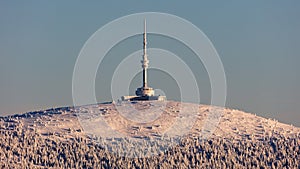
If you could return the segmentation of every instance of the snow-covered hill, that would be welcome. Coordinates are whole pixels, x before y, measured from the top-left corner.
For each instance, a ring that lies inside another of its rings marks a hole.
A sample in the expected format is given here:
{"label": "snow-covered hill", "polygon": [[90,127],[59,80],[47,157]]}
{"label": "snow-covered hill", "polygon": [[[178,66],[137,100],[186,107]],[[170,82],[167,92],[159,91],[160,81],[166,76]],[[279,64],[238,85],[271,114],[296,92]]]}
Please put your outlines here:
{"label": "snow-covered hill", "polygon": [[[107,103],[77,107],[67,107],[27,113],[20,115],[14,115],[0,118],[0,166],[4,167],[13,166],[20,164],[28,166],[51,167],[77,167],[89,164],[90,165],[106,167],[121,166],[136,167],[140,165],[155,166],[161,163],[168,167],[177,166],[178,160],[181,160],[182,167],[207,167],[212,168],[224,166],[249,167],[261,166],[270,167],[290,166],[299,167],[300,152],[300,128],[284,124],[277,121],[257,116],[253,114],[231,109],[206,105],[201,105],[171,101],[161,102],[157,101],[132,102]],[[247,158],[260,159],[256,162],[249,160],[244,161],[238,158]],[[133,163],[135,157],[146,160]],[[71,153],[75,147],[79,152]],[[105,162],[98,161],[103,158]],[[264,146],[259,148],[256,146]]]}

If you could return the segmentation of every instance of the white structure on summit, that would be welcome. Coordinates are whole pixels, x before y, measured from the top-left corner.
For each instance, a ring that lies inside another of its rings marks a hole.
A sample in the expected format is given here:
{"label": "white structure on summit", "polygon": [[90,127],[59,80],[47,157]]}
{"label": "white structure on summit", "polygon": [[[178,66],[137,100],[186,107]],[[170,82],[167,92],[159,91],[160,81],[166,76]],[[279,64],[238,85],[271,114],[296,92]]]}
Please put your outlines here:
{"label": "white structure on summit", "polygon": [[146,24],[146,20],[145,19],[144,24],[143,45],[143,59],[141,60],[143,71],[143,86],[139,88],[137,88],[136,93],[137,96],[153,96],[154,94],[154,90],[152,88],[148,87],[147,80],[147,69],[149,65],[149,61],[147,57],[147,41]]}
{"label": "white structure on summit", "polygon": [[136,89],[136,93],[135,91],[136,96],[122,96],[122,98],[120,98],[124,101],[125,100],[166,100],[166,97],[164,96],[156,96],[155,97],[153,88],[152,88],[148,86],[147,77],[147,70],[149,66],[149,62],[147,52],[147,40],[146,23],[146,19],[144,22],[143,45],[143,59],[141,60],[143,71],[143,80],[142,87]]}

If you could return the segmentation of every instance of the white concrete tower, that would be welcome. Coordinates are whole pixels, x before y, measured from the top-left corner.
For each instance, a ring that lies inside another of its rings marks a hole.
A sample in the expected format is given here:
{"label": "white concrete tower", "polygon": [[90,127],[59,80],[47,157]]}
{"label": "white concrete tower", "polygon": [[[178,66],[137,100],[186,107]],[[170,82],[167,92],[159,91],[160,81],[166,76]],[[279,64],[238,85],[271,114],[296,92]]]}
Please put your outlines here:
{"label": "white concrete tower", "polygon": [[153,88],[148,86],[147,77],[147,71],[149,64],[149,62],[147,52],[147,39],[146,24],[146,20],[144,20],[144,24],[143,43],[143,54],[141,62],[142,63],[143,73],[143,78],[142,87],[137,88],[135,92],[136,95],[134,96],[122,96],[121,99],[123,101],[140,101],[151,100],[164,101],[166,100],[166,96],[159,96],[161,95],[156,96],[155,97]]}
{"label": "white concrete tower", "polygon": [[149,62],[147,52],[147,40],[146,23],[146,18],[144,21],[144,25],[143,42],[143,59],[141,60],[143,71],[143,83],[142,87],[137,89],[136,91],[136,95],[139,96],[153,96],[154,94],[154,90],[152,88],[148,87],[147,78],[147,68],[148,70]]}
{"label": "white concrete tower", "polygon": [[141,61],[143,70],[143,88],[149,87],[147,85],[147,70],[149,63],[149,61],[147,57],[147,40],[146,25],[146,20],[144,20],[144,28],[143,41],[144,39],[143,44],[143,60]]}

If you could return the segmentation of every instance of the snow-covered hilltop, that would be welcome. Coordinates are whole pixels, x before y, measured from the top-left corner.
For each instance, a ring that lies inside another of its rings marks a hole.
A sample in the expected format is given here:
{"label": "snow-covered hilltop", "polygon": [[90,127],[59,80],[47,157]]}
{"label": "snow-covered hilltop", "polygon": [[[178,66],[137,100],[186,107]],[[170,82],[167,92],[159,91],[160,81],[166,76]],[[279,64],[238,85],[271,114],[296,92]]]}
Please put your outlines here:
{"label": "snow-covered hilltop", "polygon": [[146,168],[162,166],[167,168],[190,167],[217,168],[251,168],[255,167],[278,168],[299,168],[300,150],[300,128],[240,111],[226,108],[169,101],[162,102],[158,101],[140,101],[132,103],[127,102],[115,103],[109,103],[76,107],[59,108],[4,117],[0,117],[0,166],[7,168],[23,166],[42,168],[52,167],[67,168],[97,168],[102,167],[106,168],[117,167]]}

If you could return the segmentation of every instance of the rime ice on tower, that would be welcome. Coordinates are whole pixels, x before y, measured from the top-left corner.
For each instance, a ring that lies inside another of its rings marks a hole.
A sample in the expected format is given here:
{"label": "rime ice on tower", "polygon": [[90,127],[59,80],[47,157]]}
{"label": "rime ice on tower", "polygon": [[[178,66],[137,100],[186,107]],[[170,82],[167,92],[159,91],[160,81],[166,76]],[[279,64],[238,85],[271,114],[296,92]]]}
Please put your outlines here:
{"label": "rime ice on tower", "polygon": [[147,42],[146,23],[146,19],[144,22],[144,26],[143,43],[143,59],[141,60],[143,71],[143,83],[142,87],[136,89],[136,93],[135,91],[136,96],[122,96],[122,98],[120,98],[124,101],[133,100],[162,100],[160,101],[166,100],[166,97],[164,96],[156,96],[155,97],[153,88],[149,87],[147,83],[147,70],[149,65],[149,61],[147,55]]}

